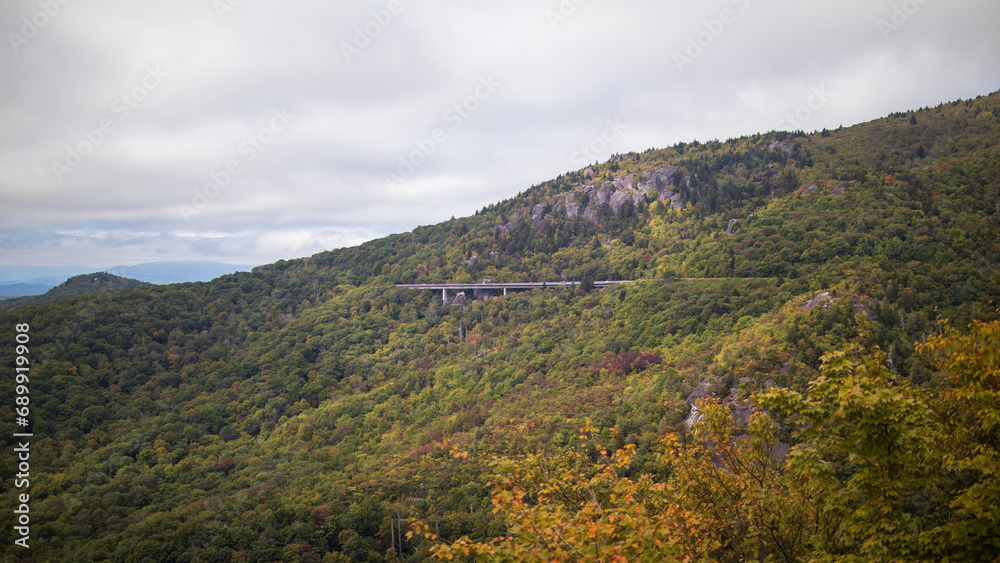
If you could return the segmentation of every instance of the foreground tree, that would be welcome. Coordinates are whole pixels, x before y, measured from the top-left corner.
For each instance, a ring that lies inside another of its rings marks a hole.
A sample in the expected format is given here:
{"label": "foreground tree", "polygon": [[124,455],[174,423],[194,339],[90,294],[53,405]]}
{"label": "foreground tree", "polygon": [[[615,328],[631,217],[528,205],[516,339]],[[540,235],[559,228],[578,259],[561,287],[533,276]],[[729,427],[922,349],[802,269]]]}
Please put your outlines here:
{"label": "foreground tree", "polygon": [[739,561],[745,560],[792,561],[806,554],[809,537],[815,533],[817,508],[788,481],[773,453],[776,444],[773,422],[762,412],[756,413],[742,436],[733,436],[737,428],[729,409],[709,400],[700,405],[705,416],[693,445],[682,446],[672,434],[662,437],[657,459],[674,478],[660,483],[647,474],[627,477],[635,450],[631,444],[611,455],[589,438],[590,425],[581,432],[582,445],[560,454],[533,453],[517,459],[499,457],[489,461],[486,468],[495,487],[492,499],[494,510],[507,516],[508,534],[483,543],[463,537],[447,544],[425,524],[417,523],[412,531],[438,543],[431,550],[437,558],[448,560],[469,555],[483,561]]}
{"label": "foreground tree", "polygon": [[824,518],[840,524],[827,529],[829,533],[814,537],[814,556],[830,560],[860,561],[881,560],[992,561],[1000,555],[1000,328],[1000,322],[976,322],[964,333],[945,323],[942,333],[915,347],[928,355],[946,379],[934,394],[918,389],[885,367],[885,356],[877,347],[865,354],[856,346],[824,356],[823,377],[813,382],[806,396],[783,389],[760,397],[760,404],[792,413],[799,421],[798,444],[792,448],[785,472],[807,478],[805,494],[822,502]]}
{"label": "foreground tree", "polygon": [[929,338],[926,343],[917,345],[918,350],[931,355],[935,365],[948,379],[948,385],[943,389],[934,405],[939,425],[936,456],[944,473],[941,485],[947,505],[947,519],[922,535],[921,542],[929,555],[942,560],[996,560],[1000,555],[1000,322],[975,322],[965,334],[946,324],[942,333]]}
{"label": "foreground tree", "polygon": [[793,425],[795,443],[785,460],[778,453],[778,426],[762,409],[754,413],[745,428],[735,424],[730,410],[710,400],[698,406],[706,417],[694,428],[692,444],[682,446],[673,434],[662,437],[657,459],[670,477],[662,483],[645,474],[629,476],[634,447],[630,445],[610,456],[583,428],[581,445],[559,454],[534,453],[515,459],[495,457],[484,466],[494,484],[493,509],[507,518],[508,534],[482,543],[463,537],[448,544],[420,522],[410,531],[436,543],[430,550],[440,560],[473,556],[482,561],[813,561],[991,561],[1000,556],[1000,367],[1000,322],[975,324],[964,334],[946,325],[942,333],[917,346],[948,379],[936,394],[917,388],[888,368],[882,350],[854,345],[824,355],[821,374],[804,394],[781,388],[756,397],[758,406],[782,413],[785,424]]}

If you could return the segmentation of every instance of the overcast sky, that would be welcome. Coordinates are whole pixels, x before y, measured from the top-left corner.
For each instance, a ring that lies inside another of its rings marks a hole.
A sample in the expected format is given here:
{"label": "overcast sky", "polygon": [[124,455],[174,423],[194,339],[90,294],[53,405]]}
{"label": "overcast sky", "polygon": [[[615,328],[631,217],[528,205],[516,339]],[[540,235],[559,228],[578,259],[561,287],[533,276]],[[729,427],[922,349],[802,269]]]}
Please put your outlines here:
{"label": "overcast sky", "polygon": [[97,0],[5,0],[0,8],[0,265],[82,265],[100,267],[164,260],[209,260],[252,265],[299,257],[467,214],[589,162],[606,160],[614,153],[665,147],[681,141],[721,139],[777,129],[814,130],[852,124],[901,111],[1000,90],[1000,3],[995,0],[845,0],[834,2],[775,0],[504,0],[390,0],[348,2],[241,0],[180,0],[144,2]]}

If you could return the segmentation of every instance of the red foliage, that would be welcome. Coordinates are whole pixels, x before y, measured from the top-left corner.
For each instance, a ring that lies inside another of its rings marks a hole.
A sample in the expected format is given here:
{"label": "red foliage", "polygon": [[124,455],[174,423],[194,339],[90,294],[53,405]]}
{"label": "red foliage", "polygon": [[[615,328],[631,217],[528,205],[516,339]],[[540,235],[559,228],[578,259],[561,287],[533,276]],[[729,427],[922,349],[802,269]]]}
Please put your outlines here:
{"label": "red foliage", "polygon": [[636,371],[640,371],[651,365],[662,363],[662,357],[656,353],[634,352],[630,351],[617,354],[611,353],[607,355],[601,363],[596,366],[595,371],[605,370],[609,373],[620,377]]}
{"label": "red foliage", "polygon": [[315,506],[311,508],[317,526],[321,527],[325,525],[327,520],[332,513],[332,510],[328,507],[324,505],[319,506]]}
{"label": "red foliage", "polygon": [[234,462],[230,459],[224,459],[215,464],[214,467],[215,470],[220,472],[227,473],[234,467]]}

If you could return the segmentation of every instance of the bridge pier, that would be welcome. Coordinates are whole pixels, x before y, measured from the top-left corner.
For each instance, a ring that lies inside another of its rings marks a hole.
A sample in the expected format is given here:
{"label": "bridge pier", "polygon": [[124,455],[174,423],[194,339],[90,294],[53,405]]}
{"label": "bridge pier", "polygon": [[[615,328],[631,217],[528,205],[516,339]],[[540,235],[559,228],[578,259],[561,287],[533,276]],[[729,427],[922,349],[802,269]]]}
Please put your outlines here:
{"label": "bridge pier", "polygon": [[442,298],[443,304],[447,305],[448,303],[448,299],[447,288],[442,288]]}

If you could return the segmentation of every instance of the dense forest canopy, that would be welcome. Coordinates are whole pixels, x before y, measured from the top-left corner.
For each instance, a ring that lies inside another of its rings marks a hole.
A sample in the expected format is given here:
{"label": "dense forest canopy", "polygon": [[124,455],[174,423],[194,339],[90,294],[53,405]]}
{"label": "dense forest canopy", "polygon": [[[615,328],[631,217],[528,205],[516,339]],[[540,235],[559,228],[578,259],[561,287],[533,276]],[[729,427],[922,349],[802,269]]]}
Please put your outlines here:
{"label": "dense forest canopy", "polygon": [[[988,559],[998,556],[997,300],[1000,296],[1000,93],[897,114],[838,130],[779,132],[623,154],[541,184],[465,217],[302,259],[283,261],[207,282],[88,293],[0,313],[2,366],[16,365],[15,326],[30,326],[30,428],[17,427],[14,377],[0,387],[0,423],[4,440],[0,476],[7,515],[18,505],[16,432],[31,431],[30,550],[16,545],[12,526],[1,527],[0,554],[23,561],[419,561],[432,556],[580,560],[593,547],[593,560],[746,559]],[[439,294],[396,287],[400,283],[480,282],[576,280],[579,289],[540,289],[450,305]],[[593,280],[632,280],[595,290]]]}

